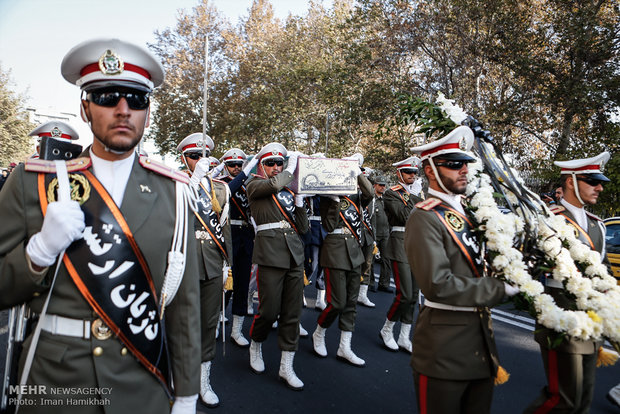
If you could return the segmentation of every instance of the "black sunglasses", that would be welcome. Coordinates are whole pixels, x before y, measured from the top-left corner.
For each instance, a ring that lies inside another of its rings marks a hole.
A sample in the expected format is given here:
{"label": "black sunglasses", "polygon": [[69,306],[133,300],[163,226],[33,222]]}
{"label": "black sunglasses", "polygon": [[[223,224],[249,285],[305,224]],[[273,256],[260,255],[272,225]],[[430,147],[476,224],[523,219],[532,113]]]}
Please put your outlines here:
{"label": "black sunglasses", "polygon": [[267,160],[263,162],[264,165],[268,167],[272,167],[276,165],[279,166],[283,166],[284,162],[283,160]]}
{"label": "black sunglasses", "polygon": [[236,168],[241,168],[243,166],[243,162],[228,162],[227,161],[226,166],[233,168],[238,167]]}
{"label": "black sunglasses", "polygon": [[409,174],[413,174],[417,173],[417,169],[408,168],[404,168],[399,171],[402,173]]}
{"label": "black sunglasses", "polygon": [[115,107],[119,102],[121,98],[125,98],[130,109],[135,110],[144,110],[148,108],[150,101],[148,92],[134,91],[129,92],[111,91],[95,91],[87,93],[86,98],[87,100],[96,104],[97,105],[107,107]]}
{"label": "black sunglasses", "polygon": [[204,157],[202,155],[200,152],[192,152],[184,154],[185,157],[194,160],[199,160]]}
{"label": "black sunglasses", "polygon": [[599,185],[599,184],[604,186],[605,182],[593,178],[577,177],[577,180],[580,181],[584,182],[590,186],[595,187]]}
{"label": "black sunglasses", "polygon": [[452,170],[459,170],[463,168],[463,166],[467,164],[467,162],[463,161],[443,161],[445,162],[435,163],[436,166],[442,166]]}

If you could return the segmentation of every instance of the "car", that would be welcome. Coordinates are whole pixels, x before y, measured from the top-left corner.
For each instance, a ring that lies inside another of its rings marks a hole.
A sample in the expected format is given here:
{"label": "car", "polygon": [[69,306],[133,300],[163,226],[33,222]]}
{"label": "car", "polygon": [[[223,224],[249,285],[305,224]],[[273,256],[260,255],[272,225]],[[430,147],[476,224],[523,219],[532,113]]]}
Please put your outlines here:
{"label": "car", "polygon": [[603,220],[606,228],[606,233],[605,237],[606,241],[606,253],[611,266],[613,276],[617,279],[619,285],[620,283],[620,217],[614,217]]}

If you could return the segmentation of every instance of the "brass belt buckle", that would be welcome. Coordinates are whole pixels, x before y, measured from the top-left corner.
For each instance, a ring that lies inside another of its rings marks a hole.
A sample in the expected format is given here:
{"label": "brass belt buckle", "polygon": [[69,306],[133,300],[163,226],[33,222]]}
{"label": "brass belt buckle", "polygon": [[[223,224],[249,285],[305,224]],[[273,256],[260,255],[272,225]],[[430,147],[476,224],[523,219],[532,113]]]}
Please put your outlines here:
{"label": "brass belt buckle", "polygon": [[91,331],[94,337],[99,340],[106,340],[111,337],[113,333],[111,329],[99,318],[98,318],[92,322],[91,327]]}

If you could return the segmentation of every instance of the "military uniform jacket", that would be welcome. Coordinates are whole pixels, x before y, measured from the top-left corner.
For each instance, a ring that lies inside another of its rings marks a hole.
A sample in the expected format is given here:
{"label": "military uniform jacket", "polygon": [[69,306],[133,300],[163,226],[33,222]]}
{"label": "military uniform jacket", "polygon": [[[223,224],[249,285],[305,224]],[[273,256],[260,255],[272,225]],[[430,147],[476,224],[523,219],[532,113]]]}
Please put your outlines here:
{"label": "military uniform jacket", "polygon": [[477,311],[455,311],[432,308],[426,306],[422,307],[415,327],[411,365],[416,372],[435,378],[458,380],[482,379],[495,376],[496,371],[499,364],[492,331],[490,312],[486,307],[498,304],[504,296],[505,288],[500,280],[488,277],[476,278],[465,257],[435,213],[418,208],[411,213],[406,225],[405,239],[406,253],[414,276],[426,299],[447,305],[469,307],[482,307]]}
{"label": "military uniform jacket", "polygon": [[[423,201],[419,197],[408,193],[400,184],[386,190],[383,197],[384,201],[385,211],[390,228],[395,226],[404,227],[410,214],[416,203]],[[387,247],[386,258],[390,260],[394,260],[400,262],[407,262],[407,256],[405,252],[404,241],[404,232],[400,231],[391,231],[390,233]]]}
{"label": "military uniform jacket", "polygon": [[[554,350],[562,352],[578,354],[591,354],[597,351],[600,343],[596,341],[585,341],[574,338],[565,338],[559,346],[555,347]],[[601,220],[596,216],[590,213],[586,212],[587,224],[588,229],[585,229],[594,245],[594,249],[603,255],[604,251],[605,236],[604,227]],[[546,287],[544,292],[551,295],[558,306],[564,309],[576,310],[577,307],[574,299],[569,297],[568,293],[564,289],[558,288]],[[546,348],[549,346],[549,340],[558,335],[552,331],[542,326],[537,325],[535,336],[535,340],[542,346]],[[569,210],[558,207],[553,210],[566,216],[576,224],[575,218]],[[582,240],[585,244],[589,246],[589,242]]]}
{"label": "military uniform jacket", "polygon": [[[198,259],[199,265],[199,280],[210,280],[216,277],[223,277],[222,271],[223,261],[221,250],[213,240],[197,240],[199,247],[199,255]],[[229,202],[227,196],[227,184],[217,180],[211,180],[211,184],[215,192],[216,198],[222,208]],[[227,219],[225,223],[222,227],[222,232],[225,243],[224,247],[228,256],[228,265],[232,264],[232,258],[233,250],[232,246],[231,227]],[[200,220],[195,219],[195,231],[206,231]]]}
{"label": "military uniform jacket", "polygon": [[[328,234],[323,242],[320,254],[320,266],[328,268],[346,270],[351,270],[359,266],[365,261],[360,244],[353,234]],[[321,197],[320,207],[322,223],[325,230],[329,233],[337,229],[346,228],[346,225],[340,216],[341,202],[337,202],[326,197]],[[372,199],[372,187],[367,178],[360,174],[358,177],[358,183],[361,193],[350,195],[349,197],[357,206],[360,212],[367,206]],[[361,222],[362,232],[362,237],[364,237],[364,226]]]}
{"label": "military uniform jacket", "polygon": [[[253,255],[253,263],[268,266],[287,269],[291,267],[291,258],[297,267],[302,264],[304,259],[304,246],[300,236],[293,228],[276,228],[257,232],[255,239]],[[250,182],[247,187],[251,213],[256,225],[279,222],[286,219],[274,201],[272,195],[276,194],[292,181],[293,177],[288,171],[284,171],[269,179],[257,177]],[[309,228],[307,213],[304,207],[295,207],[296,229],[302,234],[307,232]]]}
{"label": "military uniform jacket", "polygon": [[375,240],[383,240],[388,239],[389,235],[389,224],[387,216],[385,211],[384,198],[375,196],[374,201],[375,202],[370,204],[374,206],[374,211],[372,216],[375,235]]}
{"label": "military uniform jacket", "polygon": [[[234,197],[237,202],[229,201],[230,208],[229,212],[230,220],[239,220],[246,221],[247,225],[240,226],[236,225],[231,225],[232,247],[232,255],[234,256],[246,252],[251,253],[254,245],[254,229],[251,224],[250,219],[250,211],[249,206],[245,208],[239,205],[241,200],[247,200],[247,192],[244,183],[247,179],[245,173],[241,172],[235,178],[228,176],[222,177],[222,181],[227,182],[231,193],[231,201]],[[239,209],[243,209],[243,212]]]}
{"label": "military uniform jacket", "polygon": [[[37,191],[37,173],[25,171],[22,163],[14,172],[0,194],[0,217],[5,218],[0,227],[0,310],[26,302],[35,313],[40,313],[56,266],[50,266],[40,274],[33,271],[26,256],[25,248],[30,237],[41,230],[43,219]],[[40,369],[61,378],[78,375],[84,385],[96,381],[97,386],[117,388],[120,380],[142,385],[129,390],[120,390],[116,397],[112,394],[112,405],[104,407],[109,412],[124,412],[139,403],[143,411],[156,412],[162,408],[149,408],[149,401],[160,401],[152,397],[163,393],[163,389],[150,373],[131,356],[121,359],[120,352],[107,350],[122,347],[120,341],[113,337],[104,341],[62,337],[42,332],[37,349],[32,371],[35,372],[37,361],[51,364]],[[159,297],[167,264],[167,254],[171,247],[175,222],[175,181],[142,167],[136,157],[128,181],[120,209],[148,265]],[[183,280],[175,297],[166,310],[164,316],[176,395],[191,395],[199,392],[200,343],[199,326],[199,297],[196,255],[188,254]],[[97,316],[83,297],[62,263],[60,267],[47,313],[77,319],[94,320]],[[83,347],[91,348],[102,346],[104,351],[100,357],[94,357],[91,349],[84,351]],[[195,240],[190,234],[188,238],[187,252],[196,251]],[[193,215],[190,215],[189,229],[193,228]],[[131,394],[130,402],[120,397]],[[81,156],[89,156],[86,150]],[[150,385],[156,386],[156,392]]]}

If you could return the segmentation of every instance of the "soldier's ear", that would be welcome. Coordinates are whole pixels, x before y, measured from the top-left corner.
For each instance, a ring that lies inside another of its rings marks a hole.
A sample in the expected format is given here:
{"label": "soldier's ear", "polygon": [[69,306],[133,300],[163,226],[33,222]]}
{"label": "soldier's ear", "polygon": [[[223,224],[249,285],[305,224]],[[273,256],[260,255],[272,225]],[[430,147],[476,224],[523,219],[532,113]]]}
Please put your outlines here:
{"label": "soldier's ear", "polygon": [[145,128],[149,127],[150,123],[150,108],[149,106],[146,110]]}
{"label": "soldier's ear", "polygon": [[435,174],[430,164],[426,164],[424,167],[424,172],[427,177],[429,180],[430,181],[431,179],[436,180]]}
{"label": "soldier's ear", "polygon": [[89,123],[90,121],[87,114],[85,105],[87,101],[83,100],[81,102],[80,109],[81,117],[84,122]]}

